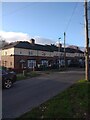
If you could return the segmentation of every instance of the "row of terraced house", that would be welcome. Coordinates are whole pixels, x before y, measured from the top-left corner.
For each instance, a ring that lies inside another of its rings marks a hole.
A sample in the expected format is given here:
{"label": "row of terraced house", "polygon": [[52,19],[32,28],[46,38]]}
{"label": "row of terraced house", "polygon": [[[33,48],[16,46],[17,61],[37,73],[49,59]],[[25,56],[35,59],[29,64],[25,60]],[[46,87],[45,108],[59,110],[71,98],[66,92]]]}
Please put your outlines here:
{"label": "row of terraced house", "polygon": [[[61,66],[64,65],[65,61],[64,60],[64,56],[66,52],[66,65],[68,66],[72,63],[77,63],[77,61],[80,65],[84,60],[84,52],[77,48],[77,49],[67,47],[64,49],[60,43],[58,46],[54,45],[50,44],[52,45],[44,45],[36,44],[34,39],[29,40],[31,41],[19,41],[11,43],[7,45],[2,48],[1,59],[1,64],[2,66],[16,70],[27,69],[39,68],[40,66],[44,66],[49,67],[54,65],[58,65],[60,62]],[[64,51],[65,49],[65,53]]]}

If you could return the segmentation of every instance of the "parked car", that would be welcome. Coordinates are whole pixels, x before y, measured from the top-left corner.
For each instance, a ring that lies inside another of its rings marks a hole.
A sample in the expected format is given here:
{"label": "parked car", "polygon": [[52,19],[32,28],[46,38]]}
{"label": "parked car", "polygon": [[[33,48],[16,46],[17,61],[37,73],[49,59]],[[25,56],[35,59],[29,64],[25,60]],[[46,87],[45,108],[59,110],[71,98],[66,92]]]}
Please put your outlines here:
{"label": "parked car", "polygon": [[12,71],[11,72],[4,70],[0,69],[0,78],[2,78],[2,87],[8,89],[9,89],[16,80],[17,78],[16,73]]}

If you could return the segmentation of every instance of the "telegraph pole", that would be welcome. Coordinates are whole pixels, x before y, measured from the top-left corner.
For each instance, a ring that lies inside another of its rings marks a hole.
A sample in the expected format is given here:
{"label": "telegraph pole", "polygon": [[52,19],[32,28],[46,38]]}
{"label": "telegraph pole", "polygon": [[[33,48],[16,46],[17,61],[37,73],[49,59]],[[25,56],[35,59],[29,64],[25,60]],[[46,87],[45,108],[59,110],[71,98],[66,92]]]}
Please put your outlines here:
{"label": "telegraph pole", "polygon": [[65,68],[66,70],[66,43],[65,45],[66,37],[66,33],[64,31],[64,56]]}
{"label": "telegraph pole", "polygon": [[87,0],[85,0],[85,36],[86,44],[85,57],[85,79],[88,81],[90,81],[89,78],[89,43],[88,30],[88,18],[87,5]]}
{"label": "telegraph pole", "polygon": [[59,40],[59,47],[58,45],[59,49],[58,48],[59,55],[59,69],[60,71],[61,64],[60,53],[60,39],[62,38],[58,38]]}

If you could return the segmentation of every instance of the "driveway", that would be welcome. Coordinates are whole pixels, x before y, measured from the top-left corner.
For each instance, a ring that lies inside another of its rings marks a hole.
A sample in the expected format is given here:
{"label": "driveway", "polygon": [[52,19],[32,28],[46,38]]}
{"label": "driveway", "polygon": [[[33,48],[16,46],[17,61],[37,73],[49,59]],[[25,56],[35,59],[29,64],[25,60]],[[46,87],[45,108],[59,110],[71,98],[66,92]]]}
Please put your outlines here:
{"label": "driveway", "polygon": [[78,80],[83,79],[84,79],[84,71],[67,71],[65,72],[54,72],[49,74],[45,74],[41,76],[20,81],[16,82],[11,89],[7,90],[3,90],[2,97],[2,108],[3,118],[14,118],[18,117],[26,112],[31,110],[32,108],[36,107],[42,103],[56,95],[61,92],[74,83]]}

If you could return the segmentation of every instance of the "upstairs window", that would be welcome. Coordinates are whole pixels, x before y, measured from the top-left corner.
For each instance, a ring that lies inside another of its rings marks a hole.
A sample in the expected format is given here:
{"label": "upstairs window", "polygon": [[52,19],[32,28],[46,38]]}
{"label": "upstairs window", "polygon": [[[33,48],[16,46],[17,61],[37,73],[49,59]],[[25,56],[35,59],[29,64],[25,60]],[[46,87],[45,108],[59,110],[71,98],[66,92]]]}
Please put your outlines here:
{"label": "upstairs window", "polygon": [[33,52],[31,51],[29,51],[29,55],[32,56],[33,54]]}
{"label": "upstairs window", "polygon": [[5,55],[7,55],[7,52],[5,52]]}
{"label": "upstairs window", "polygon": [[21,54],[22,54],[21,50],[20,53]]}

